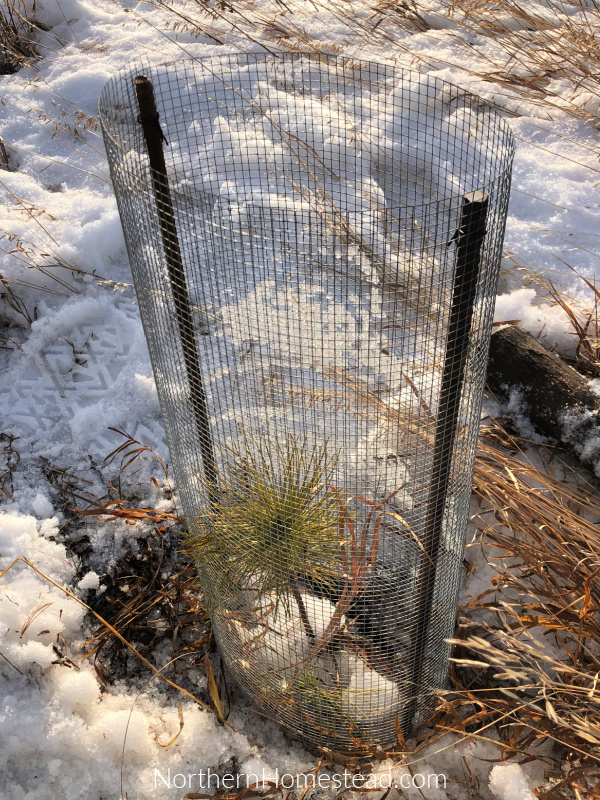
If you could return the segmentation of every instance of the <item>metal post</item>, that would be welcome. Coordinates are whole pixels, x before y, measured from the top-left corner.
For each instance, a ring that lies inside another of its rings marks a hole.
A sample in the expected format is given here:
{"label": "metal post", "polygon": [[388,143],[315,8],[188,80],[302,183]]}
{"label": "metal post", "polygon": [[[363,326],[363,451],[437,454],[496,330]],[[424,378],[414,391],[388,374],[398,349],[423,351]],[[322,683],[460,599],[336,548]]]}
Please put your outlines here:
{"label": "metal post", "polygon": [[163,149],[164,136],[161,129],[152,83],[148,77],[139,75],[134,80],[139,110],[139,121],[142,126],[151,168],[152,180],[164,251],[167,264],[193,409],[200,442],[201,455],[211,503],[216,502],[217,490],[217,475],[205,392],[202,379],[185,274],[183,266]]}
{"label": "metal post", "polygon": [[423,541],[423,552],[417,578],[416,618],[411,631],[412,654],[411,675],[411,686],[414,692],[403,719],[403,730],[406,736],[410,733],[420,694],[433,601],[438,557],[456,433],[480,266],[482,242],[485,236],[488,199],[483,192],[477,191],[464,196],[457,246],[457,257],[438,411],[436,420],[432,474],[427,503]]}

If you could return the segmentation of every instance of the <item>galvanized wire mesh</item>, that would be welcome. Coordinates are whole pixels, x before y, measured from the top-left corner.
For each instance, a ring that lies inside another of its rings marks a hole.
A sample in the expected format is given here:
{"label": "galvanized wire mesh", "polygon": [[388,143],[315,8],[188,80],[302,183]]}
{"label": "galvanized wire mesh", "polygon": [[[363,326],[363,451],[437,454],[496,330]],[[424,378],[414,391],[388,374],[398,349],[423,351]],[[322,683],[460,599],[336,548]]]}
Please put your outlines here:
{"label": "galvanized wire mesh", "polygon": [[505,125],[485,102],[449,84],[395,67],[330,56],[244,54],[152,67],[143,65],[121,72],[105,87],[99,104],[102,125],[181,500],[223,658],[232,675],[261,709],[309,742],[344,752],[393,743],[400,727],[407,733],[445,683],[455,618],[485,372],[509,188],[514,143]]}

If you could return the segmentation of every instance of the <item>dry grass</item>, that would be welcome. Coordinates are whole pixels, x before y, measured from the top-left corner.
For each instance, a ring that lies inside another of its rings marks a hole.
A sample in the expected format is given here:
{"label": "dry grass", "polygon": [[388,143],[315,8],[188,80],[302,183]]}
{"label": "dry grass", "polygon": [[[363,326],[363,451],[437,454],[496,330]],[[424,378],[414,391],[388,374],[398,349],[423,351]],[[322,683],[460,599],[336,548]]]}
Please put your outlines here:
{"label": "dry grass", "polygon": [[[560,354],[579,371],[592,378],[600,377],[600,290],[594,282],[576,273],[568,263],[562,262],[572,271],[582,287],[587,291],[587,298],[583,300],[557,287],[548,276],[535,274],[529,276],[530,281],[535,285],[537,295],[551,308],[558,307],[564,312],[565,332],[574,338],[574,357],[570,358],[568,353]],[[538,335],[544,335],[543,326]]]}
{"label": "dry grass", "polygon": [[[564,116],[598,123],[600,114],[596,42],[599,28],[596,0],[559,1],[529,12],[515,0],[491,4],[468,0],[446,3],[419,3],[396,0],[361,0],[350,5],[342,0],[311,0],[310,5],[302,0],[258,2],[251,0],[221,4],[214,2],[152,0],[165,11],[165,26],[193,36],[210,36],[213,40],[244,50],[247,42],[257,43],[266,50],[290,52],[319,52],[361,57],[414,68],[420,72],[451,67],[457,72],[453,80],[484,95],[487,101],[511,117],[522,118],[515,138],[547,161],[549,154],[563,166],[585,170],[590,181],[598,181],[597,146],[569,135]],[[533,194],[513,186],[513,194],[524,196],[533,204],[533,213],[547,213],[549,205],[565,211],[560,201],[553,202],[544,194]],[[570,249],[584,251],[573,236],[566,241],[558,224],[543,232],[557,241],[557,257],[561,257],[561,244],[568,240]],[[517,272],[532,266],[517,252],[506,254]],[[328,38],[328,29],[335,29],[335,41]],[[542,232],[540,226],[530,224],[531,232]],[[137,15],[141,24],[152,24],[141,15]],[[171,44],[191,55],[182,44]]]}
{"label": "dry grass", "polygon": [[[547,736],[600,767],[600,695],[597,691],[600,659],[600,498],[596,488],[548,451],[549,464],[545,467],[538,457],[529,455],[526,444],[505,432],[499,425],[490,426],[482,432],[473,489],[481,501],[481,512],[472,520],[493,556],[497,571],[492,587],[463,607],[466,620],[461,630],[462,644],[489,666],[499,684],[495,710],[503,708],[506,749],[526,749],[526,745]],[[491,693],[484,687],[483,697]]]}
{"label": "dry grass", "polygon": [[[561,461],[559,452],[537,447],[531,451],[527,442],[512,435],[498,423],[491,423],[481,430],[475,469],[474,490],[482,509],[471,521],[481,535],[477,545],[484,548],[496,569],[492,587],[462,608],[454,678],[457,694],[442,700],[432,733],[430,728],[425,739],[429,743],[445,730],[478,737],[477,729],[492,725],[505,757],[527,753],[547,738],[563,748],[567,764],[581,763],[595,775],[600,765],[600,695],[597,690],[600,662],[600,503],[596,480],[589,484],[581,471]],[[295,392],[292,400],[343,408],[360,417],[388,418],[391,424],[403,423],[402,409],[391,408],[357,379],[338,371],[328,375],[340,388],[306,396]]]}
{"label": "dry grass", "polygon": [[[554,752],[545,756],[552,781],[539,794],[548,800],[593,798],[600,775],[600,704],[598,681],[600,664],[600,496],[582,476],[561,462],[552,450],[529,452],[526,444],[495,422],[482,429],[476,467],[474,490],[481,507],[471,522],[480,535],[472,546],[484,548],[495,571],[493,586],[461,608],[452,673],[454,692],[442,696],[434,718],[416,734],[417,744],[408,749],[403,739],[387,755],[417,767],[425,749],[428,762],[447,746],[446,733],[497,742],[500,758],[532,758],[542,741],[554,742]],[[174,691],[178,689],[225,720],[228,707],[228,692],[221,671],[214,672],[206,656],[214,649],[205,608],[192,565],[184,559],[164,578],[165,550],[172,550],[181,527],[175,507],[169,516],[140,506],[139,495],[127,493],[125,475],[137,457],[153,452],[128,436],[111,457],[121,457],[120,478],[108,487],[105,497],[93,499],[71,473],[53,470],[53,483],[63,491],[65,507],[72,507],[77,497],[85,518],[113,518],[117,508],[120,518],[153,531],[136,554],[129,552],[121,559],[101,600],[90,604],[99,625],[88,643],[88,656],[95,658],[99,679],[108,682],[123,677],[128,650],[139,657],[141,671],[153,667]],[[209,695],[199,699],[186,688],[186,670],[194,666],[210,671]],[[173,641],[173,662],[163,671],[152,664],[154,650],[163,641]],[[369,756],[349,762],[352,769],[368,771]],[[77,525],[78,511],[70,519]]]}
{"label": "dry grass", "polygon": [[[0,272],[0,301],[4,301],[4,308],[0,304],[0,322],[20,328],[28,328],[37,317],[36,301],[38,293],[66,297],[81,293],[75,280],[91,273],[65,260],[59,253],[60,244],[56,237],[60,221],[43,209],[15,194],[1,179],[0,190],[4,190],[7,201],[4,206],[4,220],[0,227],[0,253],[8,257],[7,262],[10,266],[10,272]],[[9,338],[0,336],[0,345],[13,349],[19,345]],[[102,277],[92,274],[101,283]]]}
{"label": "dry grass", "polygon": [[[600,38],[600,26],[597,14],[599,7],[595,0],[556,0],[544,6],[526,7],[514,0],[500,0],[492,5],[475,0],[459,0],[448,5],[447,18],[460,23],[460,32],[456,35],[460,46],[466,50],[469,33],[484,37],[494,44],[485,52],[490,67],[480,74],[485,80],[506,85],[537,105],[541,103],[553,109],[565,110],[574,116],[597,120],[600,106],[594,100],[599,94]],[[556,79],[568,83],[569,93],[559,95],[551,86]]]}
{"label": "dry grass", "polygon": [[34,38],[34,30],[41,24],[33,20],[22,0],[9,0],[0,7],[0,74],[9,74],[17,71],[24,63],[37,56],[37,50]]}
{"label": "dry grass", "polygon": [[[206,34],[220,42],[239,44],[245,39],[283,50],[354,54],[358,50],[425,67],[437,65],[453,66],[498,88],[495,99],[499,105],[518,113],[519,100],[587,119],[600,119],[598,105],[593,99],[600,93],[599,46],[600,26],[596,14],[598,7],[596,0],[559,0],[532,9],[512,0],[501,0],[492,4],[474,0],[456,0],[446,3],[423,3],[400,0],[366,0],[350,5],[340,0],[311,0],[310,7],[302,0],[256,4],[255,0],[227,4],[191,2],[175,5],[165,0],[154,1],[169,12],[173,29]],[[323,36],[324,31],[311,23],[311,16],[335,25],[345,34],[332,41]],[[411,35],[426,32],[432,48],[422,41],[413,45]],[[553,79],[562,79],[566,86],[559,95],[552,87]],[[479,47],[472,47],[475,36]]]}
{"label": "dry grass", "polygon": [[[43,463],[44,473],[55,491],[65,521],[61,528],[61,538],[78,574],[87,572],[86,559],[92,551],[86,531],[89,524],[95,519],[99,525],[115,520],[133,526],[132,544],[107,572],[103,580],[103,591],[90,595],[88,608],[96,625],[84,647],[84,656],[92,661],[100,682],[105,685],[121,680],[132,680],[143,672],[159,677],[173,690],[179,691],[213,713],[224,723],[228,710],[228,698],[220,668],[214,671],[206,657],[215,650],[211,627],[195,567],[179,549],[184,527],[174,502],[171,513],[142,506],[138,485],[133,482],[129,469],[140,457],[156,459],[158,479],[152,476],[151,483],[169,497],[171,493],[168,467],[153,450],[118,429],[112,429],[124,436],[122,444],[106,457],[106,462],[118,464],[116,479],[106,486],[106,492],[101,496],[90,494],[88,481],[74,472]],[[187,680],[187,672],[198,668],[209,673],[209,694],[198,696],[196,684]],[[160,651],[163,658],[165,642],[169,645],[171,656],[167,664],[156,664],[156,653]],[[12,443],[7,440],[5,456],[10,458]],[[1,476],[7,484],[10,476]]]}
{"label": "dry grass", "polygon": [[[556,743],[554,781],[539,793],[548,800],[600,797],[600,711],[598,707],[600,660],[600,501],[596,486],[558,461],[556,453],[546,452],[545,463],[497,424],[482,431],[475,475],[475,490],[482,508],[473,521],[482,536],[477,545],[485,548],[496,567],[493,587],[462,608],[453,673],[455,694],[443,698],[432,729],[420,731],[418,746],[407,758],[416,763],[423,748],[437,741],[440,749],[446,746],[442,737],[451,730],[466,738],[489,737],[500,743],[502,757],[525,755],[544,740]],[[397,0],[365,0],[352,4],[310,0],[311,12],[347,27],[349,46],[313,34],[306,22],[307,2],[274,0],[270,6],[247,0],[235,4],[199,2],[169,8],[174,27],[243,47],[248,40],[290,51],[355,52],[385,54],[386,59],[425,69],[441,65],[457,66],[471,79],[487,83],[491,101],[515,116],[537,110],[540,118],[559,119],[565,113],[577,119],[600,121],[597,99],[600,93],[597,1],[555,2],[532,13],[513,0],[490,3],[462,0],[431,9]],[[87,517],[118,517],[156,527],[152,548],[134,559],[129,554],[117,570],[115,584],[107,594],[107,608],[89,645],[105,681],[110,647],[129,648],[125,640],[144,640],[148,656],[159,640],[183,629],[205,612],[189,564],[164,581],[156,577],[163,557],[164,526],[179,524],[142,507],[120,490],[81,509]],[[549,300],[562,306],[578,340],[576,367],[593,375],[599,374],[598,358],[597,289],[592,284],[593,308],[586,308],[548,282],[544,287]],[[75,152],[85,153],[94,176],[104,179],[97,150],[81,137],[96,134],[89,120],[78,119],[74,108],[74,127],[63,120],[35,119]],[[0,10],[0,61],[9,53],[15,65],[35,55],[30,36],[21,34],[22,18]],[[595,151],[557,132],[558,137],[581,153],[567,159],[595,172],[588,159]],[[218,678],[211,683],[212,707],[225,706],[225,689]],[[212,646],[204,631],[192,658],[198,664]],[[20,211],[37,230],[45,218],[32,208]],[[18,305],[12,312],[25,316],[13,289],[5,287],[5,299]],[[447,61],[432,52],[441,42],[453,50]],[[149,618],[158,606],[165,626],[159,632]],[[431,50],[410,38],[429,30]],[[139,570],[139,576],[125,588],[118,577]],[[448,20],[459,25],[451,31],[442,30]],[[406,750],[402,740],[392,756]],[[8,490],[7,471],[2,471],[3,484]]]}
{"label": "dry grass", "polygon": [[556,452],[546,451],[546,464],[541,463],[537,447],[532,458],[525,443],[495,424],[482,431],[473,488],[482,508],[472,521],[481,536],[474,546],[483,548],[495,569],[492,586],[461,608],[452,675],[455,691],[441,700],[432,736],[437,739],[445,731],[499,742],[501,758],[531,758],[545,741],[554,744],[547,761],[549,784],[540,790],[539,797],[555,800],[598,797],[600,786],[600,697],[598,690],[600,663],[600,498],[596,487],[586,483],[583,476],[558,460]]}

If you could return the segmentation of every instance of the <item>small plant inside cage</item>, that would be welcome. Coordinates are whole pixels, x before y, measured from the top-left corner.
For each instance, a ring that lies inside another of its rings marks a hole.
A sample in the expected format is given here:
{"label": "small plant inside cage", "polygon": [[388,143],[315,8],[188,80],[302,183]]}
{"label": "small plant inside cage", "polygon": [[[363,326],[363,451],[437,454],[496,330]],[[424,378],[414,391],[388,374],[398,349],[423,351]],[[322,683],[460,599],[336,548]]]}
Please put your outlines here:
{"label": "small plant inside cage", "polygon": [[482,100],[441,81],[390,66],[313,54],[285,55],[246,54],[159,66],[138,65],[117,75],[103,91],[99,111],[188,532],[187,544],[196,559],[224,662],[234,678],[261,710],[310,743],[348,753],[391,745],[422,720],[445,685],[458,596],[475,451],[514,145],[506,126]]}
{"label": "small plant inside cage", "polygon": [[373,629],[379,603],[384,602],[389,591],[389,577],[377,572],[380,533],[390,496],[378,501],[343,497],[334,485],[337,456],[328,454],[327,445],[315,446],[290,435],[281,443],[267,439],[239,441],[227,452],[219,479],[219,500],[196,521],[188,537],[188,547],[203,571],[205,565],[213,565],[205,580],[216,600],[213,612],[220,635],[237,639],[240,667],[269,677],[273,706],[295,706],[304,719],[337,739],[351,735],[356,741],[367,734],[375,703],[384,700],[379,713],[389,716],[400,701],[395,683],[407,674],[399,640],[390,652]]}

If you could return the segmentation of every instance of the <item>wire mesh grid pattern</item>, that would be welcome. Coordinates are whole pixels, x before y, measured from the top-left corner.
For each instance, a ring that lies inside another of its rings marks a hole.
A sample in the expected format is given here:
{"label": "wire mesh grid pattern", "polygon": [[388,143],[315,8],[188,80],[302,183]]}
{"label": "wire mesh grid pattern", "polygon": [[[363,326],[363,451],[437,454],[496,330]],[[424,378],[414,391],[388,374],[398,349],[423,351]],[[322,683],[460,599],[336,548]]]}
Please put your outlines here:
{"label": "wire mesh grid pattern", "polygon": [[506,126],[486,103],[452,85],[395,67],[324,55],[243,54],[156,66],[141,64],[120,73],[107,84],[100,99],[101,122],[191,546],[196,554],[219,646],[229,671],[258,707],[308,742],[345,752],[390,745],[426,713],[446,680],[457,602],[483,388],[508,197],[514,143]]}

